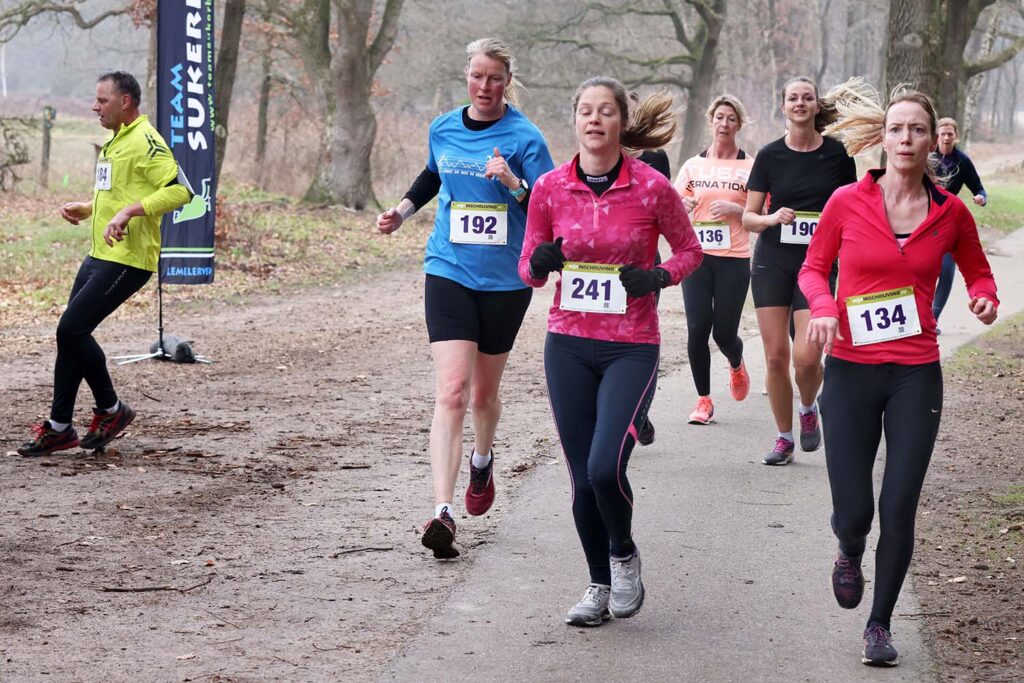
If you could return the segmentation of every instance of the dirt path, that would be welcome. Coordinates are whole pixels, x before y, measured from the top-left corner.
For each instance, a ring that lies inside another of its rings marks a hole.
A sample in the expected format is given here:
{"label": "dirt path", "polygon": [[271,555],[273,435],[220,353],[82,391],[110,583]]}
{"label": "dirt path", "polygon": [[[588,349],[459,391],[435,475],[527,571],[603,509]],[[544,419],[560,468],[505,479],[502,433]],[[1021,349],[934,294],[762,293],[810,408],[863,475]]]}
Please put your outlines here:
{"label": "dirt path", "polygon": [[[420,546],[417,528],[431,509],[426,435],[432,408],[432,375],[422,318],[421,274],[408,270],[345,286],[271,298],[246,306],[217,305],[183,320],[181,312],[168,311],[168,331],[196,337],[196,350],[217,360],[211,367],[148,362],[113,369],[115,384],[141,415],[128,434],[104,455],[92,458],[77,450],[42,459],[0,458],[2,534],[0,544],[0,680],[372,680],[473,561],[473,549],[488,543],[522,473],[555,445],[541,370],[541,351],[549,289],[536,296],[505,377],[505,412],[497,439],[499,495],[494,511],[482,519],[458,519],[463,560],[438,564]],[[47,413],[51,386],[53,319],[28,329],[0,331],[0,414],[6,453],[23,440],[29,422]],[[100,329],[99,340],[110,355],[143,351],[154,337],[151,321],[113,320]],[[681,306],[676,300],[662,322],[672,339],[684,339]],[[666,347],[663,370],[679,367],[685,349]],[[92,401],[84,387],[77,407],[81,424]]]}

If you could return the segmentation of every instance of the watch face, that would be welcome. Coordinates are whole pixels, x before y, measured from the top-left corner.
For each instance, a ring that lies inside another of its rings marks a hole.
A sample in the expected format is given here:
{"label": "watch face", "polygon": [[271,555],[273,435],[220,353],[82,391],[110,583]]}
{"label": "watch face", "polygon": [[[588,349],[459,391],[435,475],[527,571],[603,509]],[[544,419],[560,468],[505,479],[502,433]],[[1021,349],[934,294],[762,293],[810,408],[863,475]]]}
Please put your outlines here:
{"label": "watch face", "polygon": [[524,190],[528,190],[529,188],[527,181],[523,178],[521,178],[520,181],[520,187]]}

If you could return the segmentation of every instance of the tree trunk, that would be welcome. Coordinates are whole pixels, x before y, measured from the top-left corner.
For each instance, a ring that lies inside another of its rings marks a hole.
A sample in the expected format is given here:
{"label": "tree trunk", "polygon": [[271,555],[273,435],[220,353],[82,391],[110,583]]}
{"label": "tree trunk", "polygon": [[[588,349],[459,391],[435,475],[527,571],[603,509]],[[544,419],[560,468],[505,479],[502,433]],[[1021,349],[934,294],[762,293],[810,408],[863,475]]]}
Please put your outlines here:
{"label": "tree trunk", "polygon": [[149,22],[149,38],[147,56],[147,72],[145,80],[144,98],[147,108],[150,113],[151,123],[156,124],[157,116],[157,101],[156,90],[158,38],[158,24],[154,5],[154,12]]}
{"label": "tree trunk", "polygon": [[1009,91],[1007,97],[1006,110],[1007,114],[1006,129],[1006,133],[1012,136],[1015,132],[1015,123],[1019,90],[1020,70],[1020,66],[1019,62],[1015,61],[1008,65],[1009,69],[1007,76],[1009,83]]}
{"label": "tree trunk", "polygon": [[705,22],[705,35],[698,63],[693,67],[684,119],[679,164],[700,152],[703,147],[704,134],[707,127],[705,112],[711,100],[711,89],[714,83],[718,60],[721,33],[725,20],[726,5],[724,0],[718,0],[712,5],[716,18]]}
{"label": "tree trunk", "polygon": [[893,0],[890,5],[888,47],[886,66],[886,80],[882,92],[887,92],[899,84],[906,83],[926,93],[936,93],[939,78],[932,42],[938,37],[933,34],[931,25],[933,0]]}
{"label": "tree trunk", "polygon": [[[972,137],[979,93],[986,76],[985,72],[969,78],[964,93],[962,109],[957,112],[958,119],[961,123],[960,128],[961,132],[960,137],[963,141],[963,145],[965,149],[969,146]],[[993,48],[1002,12],[995,10],[990,18],[988,26],[982,39],[978,54],[978,59],[984,59],[990,56]],[[961,59],[959,64],[963,65],[965,61]],[[963,69],[961,69],[961,78],[963,75]]]}
{"label": "tree trunk", "polygon": [[216,124],[214,134],[216,138],[215,163],[215,184],[218,184],[227,145],[229,113],[233,88],[237,67],[239,48],[246,0],[225,0],[221,37],[214,74],[215,81],[214,88]]}
{"label": "tree trunk", "polygon": [[264,179],[263,169],[265,160],[268,130],[268,114],[269,100],[272,83],[272,60],[269,45],[262,58],[262,77],[259,94],[255,162],[256,166],[257,184],[262,188]]}

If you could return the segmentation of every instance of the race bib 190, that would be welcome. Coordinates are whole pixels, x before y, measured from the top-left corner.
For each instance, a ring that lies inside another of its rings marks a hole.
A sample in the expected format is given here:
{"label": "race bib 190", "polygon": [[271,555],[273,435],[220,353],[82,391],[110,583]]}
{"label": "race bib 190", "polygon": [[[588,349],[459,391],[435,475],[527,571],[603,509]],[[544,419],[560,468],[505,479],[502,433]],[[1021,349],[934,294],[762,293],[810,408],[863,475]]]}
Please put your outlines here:
{"label": "race bib 190", "polygon": [[788,224],[781,224],[781,231],[780,240],[782,243],[806,245],[809,244],[818,224],[821,216],[821,212],[795,211],[795,222]]}
{"label": "race bib 190", "polygon": [[567,262],[562,269],[560,308],[564,310],[617,314],[625,314],[627,305],[627,297],[626,292],[619,279],[620,265]]}
{"label": "race bib 190", "polygon": [[693,224],[695,232],[703,250],[705,251],[720,250],[726,250],[731,248],[731,230],[727,223],[719,221],[698,221]]}
{"label": "race bib 190", "polygon": [[916,300],[912,285],[911,286],[863,295],[847,297],[846,304],[849,322],[854,346],[867,345],[921,334],[921,329]]}
{"label": "race bib 190", "polygon": [[112,163],[105,159],[99,159],[96,164],[95,171],[95,182],[94,189],[97,190],[107,191],[111,189],[112,171]]}
{"label": "race bib 190", "polygon": [[506,245],[508,236],[507,205],[503,203],[477,203],[452,201],[451,205],[450,218],[450,241],[454,243],[494,245]]}

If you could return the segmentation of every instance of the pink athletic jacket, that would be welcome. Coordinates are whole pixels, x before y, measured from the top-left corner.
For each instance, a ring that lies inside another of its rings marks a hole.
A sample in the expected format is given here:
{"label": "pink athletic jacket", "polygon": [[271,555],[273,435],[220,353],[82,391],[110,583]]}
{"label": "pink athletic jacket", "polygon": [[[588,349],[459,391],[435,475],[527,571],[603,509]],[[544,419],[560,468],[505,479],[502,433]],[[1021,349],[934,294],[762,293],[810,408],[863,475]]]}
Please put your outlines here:
{"label": "pink athletic jacket", "polygon": [[[659,235],[664,235],[672,250],[672,257],[658,266],[670,273],[672,284],[677,284],[700,265],[703,254],[681,199],[668,179],[642,162],[625,155],[619,177],[600,198],[576,176],[577,157],[540,177],[532,190],[525,237],[519,263],[519,274],[526,285],[541,288],[547,280],[530,277],[529,259],[538,244],[563,237],[562,250],[569,261],[625,265],[630,264],[646,269],[654,267]],[[607,341],[660,344],[660,338],[654,294],[628,299],[626,314],[588,313],[562,310],[559,305],[562,283],[560,277],[555,288],[554,303],[550,310],[548,328],[550,332]]]}

